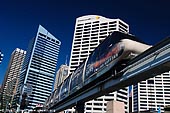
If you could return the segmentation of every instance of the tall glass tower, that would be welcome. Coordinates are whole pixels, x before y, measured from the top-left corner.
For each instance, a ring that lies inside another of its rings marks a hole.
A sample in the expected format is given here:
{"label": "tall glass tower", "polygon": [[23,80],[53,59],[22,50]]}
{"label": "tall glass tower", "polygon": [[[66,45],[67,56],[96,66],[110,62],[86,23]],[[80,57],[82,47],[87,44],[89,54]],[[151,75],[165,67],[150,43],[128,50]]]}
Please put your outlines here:
{"label": "tall glass tower", "polygon": [[17,91],[16,99],[14,103],[16,106],[16,104],[20,104],[20,108],[23,109],[32,109],[38,105],[42,105],[50,94],[51,93],[54,79],[58,57],[61,42],[40,25],[39,26],[38,31],[36,37],[31,40],[29,45],[22,69],[20,76],[20,78]]}

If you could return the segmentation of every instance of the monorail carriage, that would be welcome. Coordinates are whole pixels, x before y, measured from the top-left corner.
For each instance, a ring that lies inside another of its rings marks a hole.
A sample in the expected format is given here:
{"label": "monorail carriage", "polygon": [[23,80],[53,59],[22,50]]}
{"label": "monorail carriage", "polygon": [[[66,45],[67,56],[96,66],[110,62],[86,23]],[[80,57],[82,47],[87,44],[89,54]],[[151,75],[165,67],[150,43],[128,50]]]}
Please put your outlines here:
{"label": "monorail carriage", "polygon": [[85,62],[84,62],[82,63],[81,63],[79,67],[73,72],[71,76],[70,87],[70,94],[74,93],[75,92],[81,88],[83,87],[83,80],[84,82],[83,77],[84,77],[83,74],[84,76]]}
{"label": "monorail carriage", "polygon": [[[61,90],[57,90],[60,96],[59,101],[65,98],[70,95],[72,95],[76,92],[83,87],[85,87],[90,84],[91,84],[95,81],[103,80],[107,78],[107,77],[111,75],[104,76],[109,72],[114,76],[118,74],[122,69],[126,67],[126,63],[131,59],[135,57],[146,50],[152,46],[150,46],[138,40],[137,38],[132,35],[116,31],[117,32],[114,32],[109,36],[97,47],[96,48],[83,63],[82,62],[78,68],[66,79],[61,87]],[[99,78],[103,77],[102,78],[102,79]]]}
{"label": "monorail carriage", "polygon": [[69,91],[70,87],[69,89],[70,85],[70,75],[68,78],[64,80],[64,82],[61,87],[61,90],[59,96],[60,100],[62,100],[66,98],[69,94]]}
{"label": "monorail carriage", "polygon": [[114,75],[115,75],[126,66],[127,61],[133,58],[144,51],[150,47],[149,45],[142,43],[135,37],[131,35],[122,33],[120,32],[114,32],[104,40],[91,54],[88,58],[87,61],[85,70],[84,81],[85,85],[95,80],[109,71],[112,71]]}

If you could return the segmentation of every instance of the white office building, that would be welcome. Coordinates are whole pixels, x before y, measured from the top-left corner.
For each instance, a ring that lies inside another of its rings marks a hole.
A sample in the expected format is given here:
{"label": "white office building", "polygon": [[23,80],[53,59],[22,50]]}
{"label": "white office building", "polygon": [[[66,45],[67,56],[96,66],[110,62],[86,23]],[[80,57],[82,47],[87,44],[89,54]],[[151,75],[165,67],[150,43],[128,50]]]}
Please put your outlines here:
{"label": "white office building", "polygon": [[157,76],[144,81],[142,81],[136,85],[133,86],[133,97],[132,101],[133,105],[133,111],[143,111],[151,109],[155,111],[156,111],[160,108],[161,108],[161,112],[164,112],[164,108],[166,105],[170,105],[170,72],[167,72],[160,75],[157,75]]}
{"label": "white office building", "polygon": [[[87,16],[78,17],[76,20],[74,35],[73,41],[72,44],[72,48],[71,52],[70,61],[69,67],[70,67],[69,73],[71,73],[76,69],[83,60],[87,58],[87,57],[90,53],[92,51],[99,45],[102,40],[103,40],[110,34],[114,31],[120,31],[128,33],[129,31],[129,27],[126,23],[119,19],[111,19],[96,15],[85,15]],[[86,103],[85,108],[85,112],[88,113],[102,113],[106,112],[106,103],[110,100],[116,100],[125,102],[125,107],[128,112],[128,110],[127,105],[128,107],[127,100],[128,102],[127,93],[127,88],[125,88],[107,95],[106,95],[90,101]]]}

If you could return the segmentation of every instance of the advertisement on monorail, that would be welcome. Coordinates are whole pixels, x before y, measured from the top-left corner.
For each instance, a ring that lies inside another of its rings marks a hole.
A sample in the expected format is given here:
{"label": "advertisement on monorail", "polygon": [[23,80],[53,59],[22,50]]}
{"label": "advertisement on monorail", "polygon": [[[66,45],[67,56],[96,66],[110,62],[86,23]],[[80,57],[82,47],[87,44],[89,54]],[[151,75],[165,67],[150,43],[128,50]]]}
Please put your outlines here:
{"label": "advertisement on monorail", "polygon": [[124,45],[120,42],[118,43],[114,45],[112,43],[108,43],[104,44],[98,49],[96,49],[94,53],[90,56],[88,61],[87,64],[85,76],[85,78],[88,78],[92,76],[97,73],[101,72],[101,70],[103,74],[106,69],[108,65],[112,65],[113,66],[117,63],[119,59],[118,57],[122,54],[124,49]]}

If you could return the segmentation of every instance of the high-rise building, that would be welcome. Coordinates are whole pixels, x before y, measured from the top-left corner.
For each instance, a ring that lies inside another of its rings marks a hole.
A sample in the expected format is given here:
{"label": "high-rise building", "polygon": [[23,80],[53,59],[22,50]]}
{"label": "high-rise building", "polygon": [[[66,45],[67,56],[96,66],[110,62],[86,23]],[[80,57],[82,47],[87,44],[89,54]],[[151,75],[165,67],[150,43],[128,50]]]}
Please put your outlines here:
{"label": "high-rise building", "polygon": [[61,65],[59,69],[56,74],[56,77],[54,85],[54,90],[58,88],[57,87],[61,85],[68,75],[68,66],[66,65]]}
{"label": "high-rise building", "polygon": [[24,61],[23,65],[17,90],[17,94],[14,102],[13,105],[20,104],[20,109],[32,109],[36,107],[38,105],[42,105],[50,94],[52,90],[53,83],[55,75],[59,51],[61,43],[61,42],[50,33],[44,28],[40,25],[39,26],[38,31],[36,37],[31,40],[27,51],[26,57]]}
{"label": "high-rise building", "polygon": [[158,111],[156,110],[161,109],[161,112],[164,112],[164,108],[166,105],[170,105],[170,72],[166,72],[166,73],[161,74],[147,80],[141,82],[133,86],[133,94],[132,98],[133,110],[135,112],[147,110],[151,110]]}
{"label": "high-rise building", "polygon": [[[129,32],[129,25],[119,19],[111,19],[96,15],[86,15],[88,16],[83,16],[76,19],[75,30],[74,32],[74,36],[72,44],[72,48],[71,52],[69,68],[69,74],[73,72],[80,64],[80,63],[84,61],[90,53],[110,34],[115,31],[119,31],[127,33]],[[127,105],[128,100],[127,95],[128,89],[126,88],[122,89],[119,89],[121,90],[109,94],[98,98],[88,102],[86,102],[85,108],[85,112],[96,113],[101,113],[106,112],[106,103],[110,100],[116,100],[125,102],[125,107],[127,112],[128,110],[128,103]]]}
{"label": "high-rise building", "polygon": [[21,71],[21,68],[25,57],[26,51],[22,50],[23,49],[16,48],[11,55],[11,56],[8,66],[4,79],[2,85],[1,94],[2,92],[2,99],[1,104],[3,109],[7,108],[9,106],[5,106],[10,104],[16,91],[16,86],[18,82],[18,78]]}

